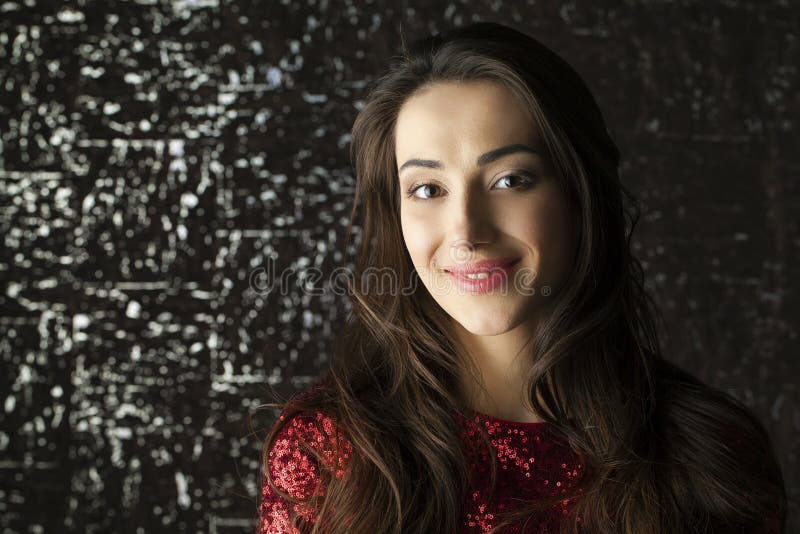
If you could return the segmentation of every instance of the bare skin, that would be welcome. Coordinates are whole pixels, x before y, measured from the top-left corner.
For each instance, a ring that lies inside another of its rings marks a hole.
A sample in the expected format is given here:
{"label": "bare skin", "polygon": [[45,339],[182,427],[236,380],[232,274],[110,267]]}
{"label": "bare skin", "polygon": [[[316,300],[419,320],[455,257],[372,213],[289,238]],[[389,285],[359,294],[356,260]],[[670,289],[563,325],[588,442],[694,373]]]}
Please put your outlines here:
{"label": "bare skin", "polygon": [[[397,119],[395,152],[401,191],[401,222],[405,245],[425,288],[451,318],[456,341],[476,367],[478,377],[465,372],[462,386],[476,411],[513,421],[536,422],[543,420],[526,402],[527,352],[524,348],[555,296],[542,294],[541,287],[558,288],[569,267],[574,242],[568,214],[568,203],[547,160],[538,130],[520,101],[506,87],[490,81],[468,82],[439,82],[413,95],[403,105]],[[533,292],[520,290],[515,281],[505,291],[476,294],[460,291],[444,268],[464,262],[501,257],[520,258],[516,271],[534,274]],[[477,158],[491,150],[515,144],[531,147],[535,153],[523,150],[504,155],[488,163],[478,164]],[[439,168],[415,165],[400,167],[410,159],[434,160],[440,162]]]}

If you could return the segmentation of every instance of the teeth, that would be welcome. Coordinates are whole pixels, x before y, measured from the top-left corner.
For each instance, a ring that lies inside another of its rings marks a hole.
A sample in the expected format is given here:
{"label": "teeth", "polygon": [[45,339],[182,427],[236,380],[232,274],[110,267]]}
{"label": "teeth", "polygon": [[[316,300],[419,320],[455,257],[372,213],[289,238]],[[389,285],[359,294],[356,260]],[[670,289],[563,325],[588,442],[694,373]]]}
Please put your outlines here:
{"label": "teeth", "polygon": [[481,272],[483,273],[470,274],[466,274],[465,276],[471,279],[479,279],[488,278],[489,274],[488,272]]}

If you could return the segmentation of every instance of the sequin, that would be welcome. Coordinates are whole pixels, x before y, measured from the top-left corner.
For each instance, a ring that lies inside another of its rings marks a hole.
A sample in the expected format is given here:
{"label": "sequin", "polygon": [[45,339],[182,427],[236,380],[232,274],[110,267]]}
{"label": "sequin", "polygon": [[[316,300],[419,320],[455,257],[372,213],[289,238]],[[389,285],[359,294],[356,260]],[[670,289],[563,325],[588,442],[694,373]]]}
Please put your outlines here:
{"label": "sequin", "polygon": [[[581,457],[569,447],[561,434],[549,423],[528,423],[508,421],[483,414],[468,419],[456,411],[470,467],[470,488],[467,495],[459,534],[486,532],[501,521],[497,514],[516,509],[526,502],[565,492],[580,478],[584,468]],[[269,468],[276,485],[289,494],[298,497],[306,497],[315,492],[322,494],[325,490],[319,482],[317,460],[302,450],[298,443],[305,441],[322,453],[326,468],[340,477],[346,472],[346,462],[352,453],[352,446],[336,428],[334,422],[322,413],[296,415],[279,433],[269,454]],[[300,534],[289,522],[289,504],[273,491],[263,478],[258,534]],[[574,498],[558,502],[528,524],[528,532],[533,524],[535,532],[546,533],[558,532],[559,521],[575,506]],[[486,430],[497,462],[496,483],[493,494],[490,490],[491,465],[485,449],[480,446],[479,426]],[[316,521],[315,512],[296,503],[293,511],[310,522]],[[342,461],[334,466],[334,448],[338,442],[342,452]],[[503,534],[517,534],[522,527],[512,527]],[[322,431],[313,422],[321,423]]]}

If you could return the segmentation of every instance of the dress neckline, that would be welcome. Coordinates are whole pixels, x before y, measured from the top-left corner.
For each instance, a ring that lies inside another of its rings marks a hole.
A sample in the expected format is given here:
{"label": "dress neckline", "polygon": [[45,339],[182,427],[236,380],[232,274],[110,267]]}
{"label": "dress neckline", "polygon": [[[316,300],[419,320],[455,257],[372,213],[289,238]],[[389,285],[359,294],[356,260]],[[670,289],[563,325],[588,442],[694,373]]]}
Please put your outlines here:
{"label": "dress neckline", "polygon": [[[472,410],[472,413],[479,418],[485,420],[492,422],[496,422],[505,425],[530,428],[541,427],[549,425],[548,421],[529,422],[508,420],[478,411]],[[458,412],[463,416],[465,415],[461,412]]]}

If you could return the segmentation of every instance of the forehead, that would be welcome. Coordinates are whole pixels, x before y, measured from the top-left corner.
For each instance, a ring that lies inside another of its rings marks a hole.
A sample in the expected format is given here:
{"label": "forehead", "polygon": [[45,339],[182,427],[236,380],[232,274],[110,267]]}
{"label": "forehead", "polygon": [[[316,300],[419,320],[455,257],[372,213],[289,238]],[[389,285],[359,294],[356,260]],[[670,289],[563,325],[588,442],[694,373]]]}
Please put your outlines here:
{"label": "forehead", "polygon": [[527,109],[517,95],[500,83],[488,81],[471,81],[467,82],[438,82],[413,95],[403,104],[398,115],[395,134],[395,153],[398,165],[410,157],[434,157],[455,162],[470,159],[474,160],[474,155],[508,144],[520,143],[538,146],[538,133]]}

